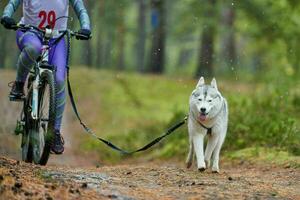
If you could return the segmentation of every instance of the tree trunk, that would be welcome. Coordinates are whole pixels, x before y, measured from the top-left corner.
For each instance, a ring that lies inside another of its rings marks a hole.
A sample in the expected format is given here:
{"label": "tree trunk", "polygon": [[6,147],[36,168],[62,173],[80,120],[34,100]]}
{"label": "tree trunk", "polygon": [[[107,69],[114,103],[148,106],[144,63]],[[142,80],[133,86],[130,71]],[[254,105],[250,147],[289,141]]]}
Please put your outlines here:
{"label": "tree trunk", "polygon": [[147,5],[146,0],[137,0],[138,2],[139,9],[138,22],[138,34],[137,49],[136,47],[137,53],[137,70],[140,72],[145,72],[145,52],[146,34],[146,15]]}
{"label": "tree trunk", "polygon": [[96,50],[97,55],[96,56],[96,68],[101,68],[103,66],[102,51],[102,34],[101,36],[100,30],[98,30],[99,32],[97,35],[98,35],[97,39]]}
{"label": "tree trunk", "polygon": [[114,34],[110,31],[105,35],[107,35],[105,39],[104,54],[103,61],[102,61],[105,67],[105,68],[109,68],[112,67],[112,54],[111,54],[113,42],[112,42],[114,38],[113,35]]}
{"label": "tree trunk", "polygon": [[237,61],[236,54],[235,35],[234,25],[235,17],[235,12],[234,7],[229,4],[228,5],[224,5],[224,9],[222,11],[222,24],[224,29],[223,33],[222,44],[222,56],[225,62],[225,64],[227,68],[227,70],[235,66]]}
{"label": "tree trunk", "polygon": [[[103,34],[102,27],[101,27],[97,29],[98,33],[97,34],[97,39],[96,50],[95,52],[97,53],[96,58],[96,67],[99,68],[103,67],[103,48],[103,38],[102,40]],[[98,18],[99,22],[100,20],[102,21],[105,14],[105,0],[99,0],[98,7],[99,5],[98,12]],[[97,23],[99,24],[98,26],[104,23]]]}
{"label": "tree trunk", "polygon": [[125,30],[124,17],[124,13],[122,8],[121,8],[118,13],[120,18],[120,22],[119,20],[117,27],[118,43],[118,47],[117,60],[118,58],[117,65],[117,69],[120,70],[124,70],[125,68],[124,58],[125,40]]}
{"label": "tree trunk", "polygon": [[118,28],[118,40],[119,38],[118,45],[118,61],[117,68],[120,70],[124,70],[125,68],[124,55],[125,51],[124,53],[125,45],[125,28],[123,23],[122,21]]}
{"label": "tree trunk", "polygon": [[85,42],[85,48],[83,49],[84,53],[85,63],[86,66],[91,67],[93,66],[93,60],[92,49],[92,45],[90,40],[83,41]]}
{"label": "tree trunk", "polygon": [[[93,65],[93,57],[92,44],[91,40],[85,40],[87,41],[82,41],[84,46],[84,48],[82,48],[83,53],[82,53],[84,64],[85,65],[89,67],[92,67]],[[94,3],[91,1],[85,1],[85,5],[87,9],[90,12],[89,15],[92,20],[92,10]]]}
{"label": "tree trunk", "polygon": [[165,18],[166,14],[165,5],[165,0],[151,0],[151,9],[152,29],[153,29],[152,36],[152,46],[150,54],[149,69],[150,72],[155,73],[161,73],[164,71],[165,53],[165,36],[166,38],[165,23],[166,19]]}
{"label": "tree trunk", "polygon": [[198,68],[196,74],[197,77],[202,76],[212,76],[213,74],[213,64],[214,46],[216,19],[216,0],[206,0],[206,4],[207,4],[204,10],[204,22],[202,34],[201,39],[199,59],[198,64]]}
{"label": "tree trunk", "polygon": [[6,43],[7,39],[6,34],[3,33],[3,31],[7,31],[8,30],[0,29],[0,32],[2,36],[1,35],[0,50],[1,48],[0,55],[0,69],[1,69],[5,68],[6,54],[7,49],[6,48]]}
{"label": "tree trunk", "polygon": [[[6,45],[8,37],[7,37],[9,32],[6,28],[5,30],[4,28],[1,24],[0,27],[1,25],[0,32],[0,36],[1,34],[0,41],[0,69],[1,69],[5,68],[6,54],[7,50]],[[0,7],[3,8],[5,7],[7,2],[1,1],[0,3]]]}

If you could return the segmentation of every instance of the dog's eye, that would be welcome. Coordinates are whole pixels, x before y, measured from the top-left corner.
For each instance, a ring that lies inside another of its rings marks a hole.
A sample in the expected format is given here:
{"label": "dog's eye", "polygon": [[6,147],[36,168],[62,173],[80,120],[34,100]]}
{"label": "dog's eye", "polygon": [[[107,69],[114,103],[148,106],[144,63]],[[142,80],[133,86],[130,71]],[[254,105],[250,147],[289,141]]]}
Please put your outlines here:
{"label": "dog's eye", "polygon": [[212,102],[212,100],[208,100],[208,102]]}
{"label": "dog's eye", "polygon": [[200,98],[197,100],[202,101],[202,99]]}

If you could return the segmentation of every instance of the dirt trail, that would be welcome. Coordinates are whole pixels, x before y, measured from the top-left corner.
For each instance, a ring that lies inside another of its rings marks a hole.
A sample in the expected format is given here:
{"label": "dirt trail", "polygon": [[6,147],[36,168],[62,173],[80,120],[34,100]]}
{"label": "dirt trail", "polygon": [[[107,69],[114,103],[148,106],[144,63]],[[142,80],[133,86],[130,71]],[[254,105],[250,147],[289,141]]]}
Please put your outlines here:
{"label": "dirt trail", "polygon": [[[22,105],[8,102],[7,95],[9,91],[7,83],[14,78],[14,73],[1,71],[0,82],[0,120],[2,124],[0,128],[0,199],[117,199],[121,200],[134,199],[296,199],[300,199],[300,169],[295,169],[288,166],[283,167],[268,165],[256,165],[245,162],[240,164],[222,163],[222,174],[213,174],[208,171],[201,173],[195,169],[187,170],[182,163],[173,162],[169,163],[161,162],[111,166],[104,166],[96,167],[99,157],[81,154],[76,149],[77,143],[76,138],[81,136],[74,136],[72,129],[78,122],[71,119],[71,108],[67,107],[64,117],[63,133],[66,141],[66,152],[61,156],[51,156],[47,167],[33,165],[18,161],[20,157],[20,138],[11,133],[15,126],[16,117],[20,112]],[[85,166],[96,166],[89,168]]]}
{"label": "dirt trail", "polygon": [[272,166],[257,166],[249,164],[234,165],[226,163],[221,174],[214,174],[208,171],[203,173],[198,172],[194,169],[189,171],[179,164],[175,163],[165,163],[110,166],[89,168],[47,167],[42,167],[0,157],[0,199],[92,199],[181,199],[300,199],[300,170],[287,167],[283,168]]}

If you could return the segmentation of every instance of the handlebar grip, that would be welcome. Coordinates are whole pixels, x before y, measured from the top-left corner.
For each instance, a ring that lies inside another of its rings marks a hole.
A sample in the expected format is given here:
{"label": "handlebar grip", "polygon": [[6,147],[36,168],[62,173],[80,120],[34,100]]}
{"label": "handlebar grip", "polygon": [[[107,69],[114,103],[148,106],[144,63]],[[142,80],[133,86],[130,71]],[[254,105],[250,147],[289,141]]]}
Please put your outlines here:
{"label": "handlebar grip", "polygon": [[15,25],[13,25],[9,28],[16,31],[16,30],[20,28],[19,27],[16,23]]}
{"label": "handlebar grip", "polygon": [[12,25],[8,26],[10,27],[4,27],[7,29],[11,30],[15,30],[15,31],[19,29],[21,26],[18,24],[14,24]]}
{"label": "handlebar grip", "polygon": [[76,39],[81,40],[88,40],[92,38],[91,34],[90,36],[89,36],[81,34],[77,32],[75,34]]}

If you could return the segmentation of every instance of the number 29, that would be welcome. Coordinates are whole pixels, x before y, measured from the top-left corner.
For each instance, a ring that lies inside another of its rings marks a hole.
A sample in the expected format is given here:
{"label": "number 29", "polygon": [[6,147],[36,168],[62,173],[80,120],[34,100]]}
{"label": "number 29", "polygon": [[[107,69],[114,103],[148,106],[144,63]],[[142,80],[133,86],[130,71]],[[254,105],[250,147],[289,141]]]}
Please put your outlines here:
{"label": "number 29", "polygon": [[41,12],[40,10],[38,17],[41,18],[41,21],[38,27],[40,28],[44,28],[45,26],[46,21],[47,21],[47,25],[48,25],[53,29],[55,27],[55,23],[56,17],[55,11],[52,10],[47,13],[46,11],[42,10]]}

